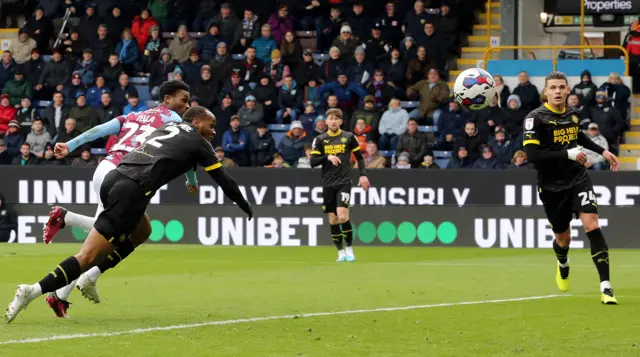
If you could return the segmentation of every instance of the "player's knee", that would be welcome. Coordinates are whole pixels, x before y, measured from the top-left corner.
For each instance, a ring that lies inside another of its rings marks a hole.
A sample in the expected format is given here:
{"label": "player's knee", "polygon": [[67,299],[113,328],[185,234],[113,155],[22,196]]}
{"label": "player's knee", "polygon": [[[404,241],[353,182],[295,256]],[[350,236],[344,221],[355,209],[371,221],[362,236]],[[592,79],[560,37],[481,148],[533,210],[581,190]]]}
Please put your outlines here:
{"label": "player's knee", "polygon": [[583,221],[583,227],[585,232],[590,232],[600,228],[597,217],[594,219],[587,219]]}
{"label": "player's knee", "polygon": [[92,250],[82,249],[79,253],[75,255],[76,260],[77,259],[80,266],[83,271],[87,270],[91,267],[96,264],[98,256],[98,255],[97,251]]}
{"label": "player's knee", "polygon": [[345,223],[349,221],[349,215],[348,213],[338,214],[338,220],[340,224],[341,224]]}
{"label": "player's knee", "polygon": [[567,227],[566,231],[561,232],[557,232],[556,231],[555,236],[557,243],[562,247],[566,247],[570,245],[571,239],[569,228]]}

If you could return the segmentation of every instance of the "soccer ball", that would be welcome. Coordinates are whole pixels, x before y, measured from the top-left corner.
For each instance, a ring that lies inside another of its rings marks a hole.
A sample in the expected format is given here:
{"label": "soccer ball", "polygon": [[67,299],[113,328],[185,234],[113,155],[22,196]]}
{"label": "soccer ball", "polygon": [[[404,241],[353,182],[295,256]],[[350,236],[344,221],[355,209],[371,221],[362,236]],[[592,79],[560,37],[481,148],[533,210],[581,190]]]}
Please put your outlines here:
{"label": "soccer ball", "polygon": [[495,82],[492,76],[485,70],[478,68],[472,68],[464,71],[457,77],[454,86],[454,92],[455,98],[460,105],[471,110],[479,110],[488,106],[493,99],[496,93]]}

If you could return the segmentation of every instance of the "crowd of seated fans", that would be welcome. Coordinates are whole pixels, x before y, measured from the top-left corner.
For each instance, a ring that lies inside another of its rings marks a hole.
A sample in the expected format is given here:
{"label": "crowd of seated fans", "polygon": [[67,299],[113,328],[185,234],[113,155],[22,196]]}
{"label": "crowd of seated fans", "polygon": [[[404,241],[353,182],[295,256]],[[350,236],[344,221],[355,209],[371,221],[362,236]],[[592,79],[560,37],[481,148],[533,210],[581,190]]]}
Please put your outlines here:
{"label": "crowd of seated fans", "polygon": [[[157,102],[159,84],[170,79],[182,80],[191,86],[192,104],[206,106],[216,115],[218,124],[214,147],[224,166],[257,167],[307,167],[311,141],[327,130],[323,115],[328,108],[341,108],[345,116],[343,129],[354,132],[365,154],[367,168],[438,168],[437,152],[452,153],[446,167],[481,168],[528,167],[519,136],[525,114],[540,104],[539,92],[523,72],[518,86],[510,91],[496,75],[499,93],[490,107],[475,113],[462,109],[451,99],[447,71],[455,68],[455,60],[471,28],[476,12],[486,0],[372,0],[236,1],[225,3],[210,0],[90,1],[42,1],[19,31],[19,38],[2,55],[0,86],[3,94],[0,104],[0,164],[69,164],[88,167],[100,159],[92,157],[90,148],[110,148],[115,142],[115,136],[78,149],[64,161],[54,159],[48,149],[56,142],[64,142],[116,116],[147,109],[146,95]],[[586,82],[574,89],[583,117],[585,126],[596,124],[611,148],[617,145],[623,126],[611,124],[608,118],[629,109],[618,79],[613,78],[598,91]],[[54,46],[53,20],[62,16],[68,10],[72,18],[58,46]],[[316,46],[303,47],[297,31],[310,31]],[[280,125],[289,131],[276,137],[269,128]],[[145,77],[145,94],[132,81]],[[403,101],[416,101],[416,107],[403,108]],[[33,107],[41,101],[51,101],[45,109]],[[604,111],[600,103],[617,109]]]}

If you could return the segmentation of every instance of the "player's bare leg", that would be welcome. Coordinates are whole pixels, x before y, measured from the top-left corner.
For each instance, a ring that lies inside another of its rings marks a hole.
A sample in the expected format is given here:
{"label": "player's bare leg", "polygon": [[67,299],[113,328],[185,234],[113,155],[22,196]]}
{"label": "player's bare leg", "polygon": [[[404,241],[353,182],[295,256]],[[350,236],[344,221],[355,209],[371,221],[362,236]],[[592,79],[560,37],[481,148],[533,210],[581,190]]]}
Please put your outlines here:
{"label": "player's bare leg", "polygon": [[610,271],[608,247],[598,222],[598,215],[594,213],[581,213],[580,218],[587,236],[590,242],[592,259],[599,274],[600,282],[601,302],[604,304],[609,304],[613,305],[617,304],[610,281]]}
{"label": "player's bare leg", "polygon": [[15,319],[19,312],[26,308],[30,302],[42,295],[51,292],[68,284],[79,277],[82,273],[86,271],[98,261],[102,260],[113,251],[113,246],[108,240],[94,229],[92,229],[84,243],[79,253],[64,260],[50,273],[37,283],[30,285],[26,285],[22,284],[18,286],[14,299],[9,305],[4,316],[5,320],[9,323]]}
{"label": "player's bare leg", "polygon": [[568,291],[569,287],[569,268],[570,262],[568,256],[569,248],[571,240],[570,233],[570,228],[562,233],[555,233],[555,239],[553,243],[553,248],[557,258],[558,262],[556,274],[556,282],[559,289],[564,292]]}
{"label": "player's bare leg", "polygon": [[351,224],[349,220],[349,208],[343,207],[337,207],[337,216],[341,231],[344,240],[345,246],[345,261],[349,262],[351,261],[355,261],[355,257],[352,246],[353,242],[353,234]]}

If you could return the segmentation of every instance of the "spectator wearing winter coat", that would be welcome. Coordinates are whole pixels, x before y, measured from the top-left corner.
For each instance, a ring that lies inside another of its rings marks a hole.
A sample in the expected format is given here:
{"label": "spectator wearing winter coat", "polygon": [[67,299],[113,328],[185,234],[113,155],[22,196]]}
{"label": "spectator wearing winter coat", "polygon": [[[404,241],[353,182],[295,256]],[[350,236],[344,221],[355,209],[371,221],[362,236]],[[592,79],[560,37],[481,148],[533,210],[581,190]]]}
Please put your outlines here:
{"label": "spectator wearing winter coat", "polygon": [[18,64],[22,64],[30,59],[30,55],[32,50],[37,47],[36,41],[29,37],[29,35],[26,30],[22,28],[18,31],[19,35],[17,41],[13,41],[9,49],[13,55],[14,60]]}
{"label": "spectator wearing winter coat", "polygon": [[265,63],[261,60],[257,58],[257,50],[253,47],[249,47],[245,52],[245,58],[241,61],[237,62],[232,65],[232,71],[237,71],[239,74],[241,79],[249,83],[257,83],[264,74]]}
{"label": "spectator wearing winter coat", "polygon": [[38,160],[36,156],[30,153],[30,148],[29,144],[25,142],[21,145],[20,150],[20,155],[16,156],[12,161],[12,165],[17,166],[37,165]]}
{"label": "spectator wearing winter coat", "polygon": [[[365,161],[365,165],[367,169],[380,169],[386,167],[386,158],[381,155],[377,148],[377,144],[372,141],[367,143],[365,151],[363,154]],[[358,168],[358,163],[356,162],[354,166],[356,168]]]}
{"label": "spectator wearing winter coat", "polygon": [[462,136],[455,139],[454,150],[455,152],[460,147],[465,147],[468,151],[469,157],[473,162],[481,156],[481,146],[486,144],[486,139],[479,135],[477,128],[473,122],[467,122],[465,125],[465,132]]}
{"label": "spectator wearing winter coat", "polygon": [[395,150],[397,147],[398,137],[406,132],[409,119],[409,115],[406,110],[401,107],[400,99],[394,98],[389,104],[389,109],[383,113],[381,120],[380,118],[379,128],[380,138],[378,144],[378,148],[381,150]]}
{"label": "spectator wearing winter coat", "polygon": [[64,53],[66,53],[66,59],[72,63],[74,63],[79,60],[82,56],[82,51],[87,48],[90,44],[90,42],[80,37],[79,31],[75,28],[70,30],[69,38],[61,43],[64,45]]}
{"label": "spectator wearing winter coat", "polygon": [[201,77],[201,69],[205,62],[200,60],[200,56],[196,48],[192,48],[190,52],[188,60],[180,65],[180,67],[184,73],[184,80],[189,86],[193,88],[199,81]]}
{"label": "spectator wearing winter coat", "polygon": [[2,135],[8,130],[8,126],[10,121],[14,120],[17,110],[15,107],[11,106],[9,94],[2,94],[0,97],[0,135]]}
{"label": "spectator wearing winter coat", "polygon": [[162,49],[165,49],[166,45],[160,34],[160,30],[158,26],[155,26],[151,28],[150,36],[148,40],[142,55],[142,70],[145,74],[150,72],[151,65],[160,59]]}
{"label": "spectator wearing winter coat", "polygon": [[[295,166],[297,168],[312,168],[311,163],[311,157],[312,145],[308,143],[304,146],[304,156],[299,158],[298,161]],[[315,168],[320,168],[320,166],[316,166]]]}
{"label": "spectator wearing winter coat", "polygon": [[[281,124],[285,121],[290,122],[297,121],[302,105],[302,94],[296,83],[291,76],[287,76],[284,80],[279,92],[278,99],[278,105],[281,109],[276,114],[276,123]],[[285,160],[288,161],[288,160],[285,154]]]}
{"label": "spectator wearing winter coat", "polygon": [[509,138],[514,138],[520,135],[522,131],[522,124],[528,112],[526,109],[522,108],[520,98],[517,94],[513,94],[508,97],[507,103],[507,107],[503,108],[504,116],[504,127]]}
{"label": "spectator wearing winter coat", "polygon": [[[385,80],[392,82],[396,86],[401,88],[405,87],[405,78],[407,71],[407,64],[400,57],[400,53],[398,49],[392,49],[390,58],[382,60],[379,66],[385,75]],[[404,89],[400,90],[404,94]]]}
{"label": "spectator wearing winter coat", "polygon": [[323,62],[320,69],[321,77],[326,83],[335,81],[340,73],[346,73],[346,69],[347,67],[341,57],[340,50],[334,46],[329,51],[329,58]]}
{"label": "spectator wearing winter coat", "polygon": [[79,32],[82,38],[88,41],[94,40],[96,36],[97,30],[101,22],[100,18],[96,12],[96,4],[92,2],[86,2],[85,13],[80,19],[78,26]]}
{"label": "spectator wearing winter coat", "polygon": [[448,161],[447,169],[462,169],[471,168],[473,163],[469,156],[469,152],[465,146],[460,146],[456,148],[456,154]]}
{"label": "spectator wearing winter coat", "polygon": [[63,88],[63,92],[65,97],[66,103],[70,105],[74,105],[76,101],[76,94],[81,92],[84,93],[86,92],[86,87],[82,83],[82,78],[80,72],[74,71],[71,80],[71,84]]}
{"label": "spectator wearing winter coat", "polygon": [[123,66],[125,72],[133,74],[141,71],[142,69],[139,62],[141,55],[141,51],[136,39],[132,36],[131,31],[127,28],[125,28],[122,33],[122,38],[115,48],[115,52],[118,56],[118,60]]}
{"label": "spectator wearing winter coat", "polygon": [[119,62],[117,54],[110,54],[107,65],[102,68],[102,74],[104,77],[107,87],[112,90],[116,89],[119,85],[120,75],[125,72],[123,67],[121,63]]}
{"label": "spectator wearing winter coat", "polygon": [[369,13],[365,13],[364,2],[360,1],[354,2],[351,11],[346,12],[346,21],[352,29],[353,35],[363,41],[368,38],[369,34],[371,33],[371,29],[374,25],[372,19],[369,15]]}
{"label": "spectator wearing winter coat", "polygon": [[316,109],[314,103],[310,101],[306,101],[308,102],[304,102],[304,112],[299,116],[299,120],[302,124],[305,131],[310,134],[314,128],[315,121],[319,114]]}
{"label": "spectator wearing winter coat", "polygon": [[251,142],[251,167],[262,167],[270,164],[276,151],[274,138],[268,130],[266,124],[260,123],[257,127],[257,135],[253,135]]}
{"label": "spectator wearing winter coat", "polygon": [[49,53],[49,41],[53,32],[53,25],[50,17],[44,15],[41,7],[37,7],[34,11],[33,17],[29,19],[24,26],[25,30],[30,33],[37,44],[37,48],[44,54]]}
{"label": "spectator wearing winter coat", "polygon": [[625,122],[628,117],[629,105],[629,100],[631,93],[630,88],[625,85],[618,73],[612,72],[609,76],[608,82],[604,83],[599,90],[606,92],[608,100],[613,107],[617,108]]}
{"label": "spectator wearing winter coat", "polygon": [[119,76],[118,85],[113,91],[112,94],[112,100],[114,105],[120,107],[120,108],[124,107],[127,103],[127,92],[134,87],[130,84],[128,75],[125,73],[123,73]]}
{"label": "spectator wearing winter coat", "polygon": [[320,67],[314,61],[313,56],[313,52],[310,48],[303,51],[303,61],[295,67],[294,72],[294,77],[297,83],[302,86],[306,86],[311,79],[316,79],[321,77],[321,72]]}
{"label": "spectator wearing winter coat", "polygon": [[304,89],[303,101],[305,102],[310,101],[314,103],[314,106],[319,107],[321,104],[320,92],[320,88],[316,79],[312,77],[308,82]]}
{"label": "spectator wearing winter coat", "polygon": [[610,148],[613,150],[617,149],[618,142],[624,127],[624,122],[619,112],[616,108],[610,106],[607,100],[606,92],[602,91],[598,91],[596,94],[596,104],[586,111],[586,114],[592,123],[598,124],[599,130],[602,136],[606,138]]}
{"label": "spectator wearing winter coat", "polygon": [[365,85],[365,89],[368,95],[373,96],[374,100],[375,107],[379,109],[383,109],[384,107],[392,98],[397,96],[396,93],[397,91],[395,85],[391,82],[387,80],[382,70],[376,70],[373,74],[372,79]]}
{"label": "spectator wearing winter coat", "polygon": [[54,155],[54,147],[52,143],[47,143],[45,147],[45,150],[42,158],[38,160],[38,164],[41,165],[64,165],[66,161],[56,159]]}
{"label": "spectator wearing winter coat", "polygon": [[38,50],[34,48],[31,52],[30,59],[22,64],[23,70],[23,74],[25,75],[25,79],[29,82],[32,88],[37,84],[41,74],[44,70],[45,64],[44,60],[42,59]]}
{"label": "spectator wearing winter coat", "polygon": [[140,101],[139,96],[137,90],[133,89],[128,92],[127,99],[128,103],[123,109],[123,115],[127,115],[133,112],[141,112],[149,109],[143,101]]}
{"label": "spectator wearing winter coat", "polygon": [[509,169],[533,169],[535,168],[533,164],[529,162],[528,163],[528,158],[526,153],[521,150],[519,150],[514,153]]}
{"label": "spectator wearing winter coat", "polygon": [[[192,30],[196,32],[201,32],[206,31],[206,26],[209,21],[216,16],[217,12],[217,5],[216,1],[206,0],[201,0],[196,3],[198,3],[196,15],[195,19],[192,26]],[[224,7],[227,4],[223,4]]]}
{"label": "spectator wearing winter coat", "polygon": [[474,112],[471,120],[475,123],[479,131],[482,136],[487,137],[493,134],[497,126],[503,126],[503,117],[504,113],[502,109],[498,107],[498,95],[496,95],[490,103],[488,107],[482,109]]}
{"label": "spectator wearing winter coat", "polygon": [[115,48],[116,41],[109,37],[109,31],[105,26],[101,25],[98,29],[98,38],[90,42],[89,45],[92,48],[94,59],[99,66],[102,66],[108,62],[110,55],[114,52]]}
{"label": "spectator wearing winter coat", "polygon": [[76,129],[81,133],[83,133],[99,124],[99,120],[97,112],[94,109],[87,105],[85,92],[78,92],[76,95],[76,106],[72,108],[69,112],[69,117],[75,119],[76,123]]}
{"label": "spectator wearing winter coat", "polygon": [[598,90],[597,86],[593,83],[591,74],[588,70],[584,70],[581,74],[581,82],[577,84],[572,88],[571,93],[578,95],[580,102],[583,105],[588,108],[595,105],[595,97]]}
{"label": "spectator wearing winter coat", "polygon": [[282,62],[286,65],[293,70],[303,61],[303,52],[302,47],[292,31],[286,32],[282,41],[280,45],[280,50],[282,58]]}
{"label": "spectator wearing winter coat", "polygon": [[257,17],[252,10],[248,9],[244,9],[244,18],[240,22],[236,30],[233,43],[238,44],[240,52],[244,52],[248,47],[252,46],[253,41],[259,37],[261,28]]}
{"label": "spectator wearing winter coat", "polygon": [[30,152],[38,158],[42,158],[44,153],[46,144],[52,141],[50,134],[44,129],[42,119],[36,118],[32,124],[32,128],[31,132],[27,135],[26,139],[26,143],[30,144]]}
{"label": "spectator wearing winter coat", "polygon": [[[354,135],[363,153],[366,148],[367,142],[374,142],[375,139],[373,133],[377,138],[377,133],[373,131],[371,125],[366,124],[365,119],[358,119],[352,132]],[[351,160],[355,159],[354,155]]]}
{"label": "spectator wearing winter coat", "polygon": [[231,76],[230,80],[226,82],[221,91],[221,96],[220,101],[223,96],[228,94],[231,96],[233,103],[233,108],[236,112],[244,105],[245,99],[250,93],[251,90],[249,84],[241,80],[238,73],[234,72]]}
{"label": "spectator wearing winter coat", "polygon": [[413,118],[432,118],[434,125],[438,125],[438,120],[441,113],[439,107],[450,98],[450,90],[447,83],[441,80],[439,72],[433,68],[428,74],[428,79],[420,81],[407,89],[407,96],[411,98],[418,96],[420,100],[418,108],[411,111],[410,116]]}
{"label": "spectator wearing winter coat", "polygon": [[356,48],[363,42],[358,39],[353,37],[352,30],[350,26],[345,24],[341,27],[340,31],[340,35],[332,42],[332,47],[336,47],[339,49],[341,57],[348,59],[353,58]]}
{"label": "spectator wearing winter coat", "polygon": [[32,106],[31,98],[25,97],[21,99],[20,108],[17,110],[15,118],[20,124],[23,132],[27,132],[31,130],[32,124],[36,119],[41,119],[40,111]]}
{"label": "spectator wearing winter coat", "polygon": [[262,105],[256,103],[256,98],[252,95],[250,95],[245,98],[245,105],[239,109],[238,114],[240,121],[241,127],[250,135],[255,134],[257,129],[258,125],[263,122],[264,114],[263,110]]}
{"label": "spectator wearing winter coat", "polygon": [[[57,136],[54,140],[57,143],[65,143],[75,138],[82,134],[75,127],[76,122],[74,118],[69,118],[65,120],[64,126],[59,132]],[[70,162],[74,157],[79,157],[81,153],[82,147],[79,147],[68,155],[69,160],[68,158],[67,162]],[[116,139],[116,135],[112,135],[109,139],[113,138]],[[107,152],[110,147],[107,143]]]}
{"label": "spectator wearing winter coat", "polygon": [[397,12],[395,1],[390,0],[385,2],[385,14],[377,19],[376,23],[381,25],[383,39],[388,43],[397,46],[401,42],[404,36],[403,26],[404,22],[404,18]]}
{"label": "spectator wearing winter coat", "polygon": [[279,89],[275,87],[275,86],[267,75],[263,74],[259,80],[255,88],[252,89],[252,95],[256,96],[257,103],[260,103],[263,107],[265,122],[271,123],[275,123],[275,121],[267,120],[268,119],[275,118],[276,113],[279,109],[278,105],[278,101]]}
{"label": "spectator wearing winter coat", "polygon": [[21,69],[17,69],[13,79],[7,82],[1,93],[8,94],[10,97],[10,102],[11,106],[18,107],[22,98],[31,98],[33,95],[33,90],[32,85],[25,80]]}
{"label": "spectator wearing winter coat", "polygon": [[284,78],[291,75],[290,68],[283,63],[282,60],[280,51],[276,49],[272,53],[271,58],[271,62],[264,67],[265,74],[268,74],[273,83],[275,83],[276,87],[281,87]]}
{"label": "spectator wearing winter coat", "polygon": [[[150,0],[148,3],[148,8],[150,12],[153,17],[158,23],[163,25],[163,27],[167,25],[167,21],[172,15],[169,8],[170,4],[170,0]],[[209,1],[209,3],[215,4],[215,2]],[[200,29],[195,29],[193,30],[200,31]]]}
{"label": "spectator wearing winter coat", "polygon": [[215,151],[216,157],[221,164],[223,168],[227,169],[228,168],[234,168],[238,166],[233,160],[227,157],[225,157],[225,152],[222,146],[217,146],[219,147],[216,147],[214,151]]}
{"label": "spectator wearing winter coat", "polygon": [[281,43],[284,38],[285,33],[288,32],[293,31],[295,22],[293,17],[289,14],[289,10],[287,4],[280,4],[276,13],[272,14],[269,18],[267,22],[270,26],[272,31],[273,38],[277,43]]}
{"label": "spectator wearing winter coat", "polygon": [[[401,43],[399,47],[401,57],[403,61],[407,62],[411,61],[417,57],[417,46],[413,37],[407,35]],[[425,52],[426,54],[426,49]]]}
{"label": "spectator wearing winter coat", "polygon": [[197,48],[203,61],[207,62],[216,56],[216,51],[219,43],[223,42],[221,37],[219,28],[217,24],[211,23],[208,27],[208,33],[201,37],[197,42],[196,48]]}
{"label": "spectator wearing winter coat", "polygon": [[432,153],[430,152],[423,157],[423,160],[420,165],[419,168],[431,170],[436,169],[440,169],[440,166],[434,162],[434,158]]}
{"label": "spectator wearing winter coat", "polygon": [[365,51],[362,46],[358,46],[355,51],[353,60],[351,60],[347,68],[347,75],[349,80],[359,85],[363,86],[369,81],[373,79],[373,75],[374,67],[371,63],[365,60]]}
{"label": "spectator wearing winter coat", "polygon": [[282,155],[285,162],[292,166],[293,166],[297,163],[298,159],[304,156],[304,146],[309,143],[309,140],[300,121],[292,121],[290,130],[282,139],[279,144],[278,150]]}
{"label": "spectator wearing winter coat", "polygon": [[96,74],[97,76],[98,68],[97,63],[93,60],[93,56],[91,48],[85,48],[82,55],[83,58],[76,63],[74,72],[79,72],[81,76],[82,83],[85,87],[89,87],[94,84],[95,78]]}
{"label": "spectator wearing winter coat", "polygon": [[[226,94],[222,96],[222,97],[219,105],[213,108],[212,112],[215,116],[217,120],[216,127],[216,131],[224,133],[229,129],[230,125],[231,117],[235,114],[235,110],[233,108],[233,102],[232,98],[230,94]],[[216,135],[214,142],[215,145],[222,145],[222,135]]]}
{"label": "spectator wearing winter coat", "polygon": [[230,128],[223,134],[222,144],[226,156],[230,158],[239,166],[244,166],[246,159],[246,152],[248,141],[246,133],[240,126],[240,118],[235,114],[231,119],[230,124]]}
{"label": "spectator wearing winter coat", "polygon": [[436,68],[436,64],[431,59],[427,57],[427,49],[423,46],[419,46],[416,53],[416,57],[408,62],[406,76],[406,83],[410,86],[415,84],[423,80],[428,79],[429,71]]}
{"label": "spectator wearing winter coat", "polygon": [[424,46],[428,57],[433,63],[437,69],[444,70],[447,62],[451,55],[452,48],[448,48],[444,39],[439,32],[436,32],[434,24],[431,22],[426,22],[423,27],[423,30],[416,37],[416,41],[419,46]]}
{"label": "spectator wearing winter coat", "polygon": [[107,11],[103,11],[102,1],[100,8],[101,12],[108,12],[105,16],[101,16],[103,21],[102,21],[108,28],[110,33],[110,37],[114,42],[118,41],[121,34],[124,29],[130,27],[129,24],[130,22],[125,19],[123,15],[121,10],[120,5],[116,4],[105,10]]}
{"label": "spectator wearing winter coat", "polygon": [[3,139],[5,143],[5,149],[8,155],[11,160],[20,154],[20,149],[25,140],[25,136],[20,133],[20,123],[16,120],[11,120],[8,125],[8,130],[4,134]]}
{"label": "spectator wearing winter coat", "polygon": [[[218,81],[212,78],[212,72],[210,66],[205,65],[200,68],[199,79],[192,85],[191,85],[193,96],[200,98],[200,105],[210,109],[217,103],[219,92],[219,85]],[[186,77],[189,78],[190,74]]]}
{"label": "spectator wearing winter coat", "polygon": [[150,12],[147,8],[143,8],[139,15],[134,17],[132,24],[131,31],[137,42],[139,46],[139,53],[143,52],[150,34],[151,28],[154,26],[159,26],[159,24],[154,17],[150,16]]}
{"label": "spectator wearing winter coat", "polygon": [[344,22],[339,4],[332,4],[331,6],[329,18],[321,19],[323,18],[317,18],[316,23],[316,34],[317,50],[323,52],[329,47],[328,44],[336,38],[340,33],[340,31]]}
{"label": "spectator wearing winter coat", "polygon": [[2,53],[2,61],[0,65],[0,88],[4,88],[7,82],[13,79],[15,74],[15,70],[17,69],[17,65],[12,57],[12,53],[7,50]]}
{"label": "spectator wearing winter coat", "polygon": [[451,100],[447,109],[443,110],[437,124],[438,132],[440,134],[438,142],[444,141],[446,133],[452,134],[454,138],[463,136],[465,123],[471,120],[472,115],[469,111],[462,109],[456,100]]}
{"label": "spectator wearing winter coat", "polygon": [[365,49],[367,58],[376,62],[378,62],[389,57],[389,54],[392,48],[392,46],[383,39],[381,30],[382,26],[377,22],[370,30],[371,34],[368,39],[364,40],[363,46]]}
{"label": "spectator wearing winter coat", "polygon": [[[379,126],[381,117],[380,113],[376,107],[374,97],[371,95],[366,95],[363,102],[363,107],[356,110],[352,115],[349,123],[343,125],[347,131],[352,131],[355,127],[357,120],[364,119],[365,124],[371,126],[372,130],[371,139],[370,141],[375,141],[377,142],[379,134]],[[390,99],[389,103],[392,101]]]}
{"label": "spectator wearing winter coat", "polygon": [[119,107],[113,105],[111,95],[109,89],[104,89],[101,94],[100,99],[100,106],[95,109],[98,115],[100,124],[104,124],[112,119],[122,115],[122,109]]}
{"label": "spectator wearing winter coat", "polygon": [[480,150],[481,150],[481,156],[475,161],[471,167],[473,169],[496,169],[501,168],[498,159],[494,155],[492,147],[487,145],[483,145]]}
{"label": "spectator wearing winter coat", "polygon": [[[366,91],[360,86],[353,82],[349,82],[346,73],[339,73],[337,81],[330,82],[322,86],[319,91],[320,98],[324,98],[328,94],[333,94],[337,96],[339,108],[348,113],[352,112],[364,98],[366,95]],[[353,97],[357,95],[357,98]]]}
{"label": "spectator wearing winter coat", "polygon": [[73,159],[70,165],[72,167],[96,167],[97,165],[96,161],[91,157],[91,151],[89,147],[84,147],[81,152],[81,156]]}
{"label": "spectator wearing winter coat", "polygon": [[267,66],[271,60],[271,55],[273,51],[278,48],[277,43],[272,36],[272,32],[270,24],[264,24],[261,29],[261,36],[253,41],[252,46],[255,50],[257,59],[261,60]]}
{"label": "spectator wearing winter coat", "polygon": [[168,48],[164,48],[161,53],[161,60],[157,62],[152,65],[149,80],[149,88],[152,88],[150,93],[153,99],[158,98],[160,86],[162,83],[168,80],[168,75],[173,72],[177,64],[177,62],[172,59],[171,52]]}
{"label": "spectator wearing winter coat", "polygon": [[540,106],[540,97],[539,93],[538,88],[529,81],[529,74],[525,71],[521,71],[518,76],[519,83],[514,89],[512,93],[518,96],[521,102],[521,106],[525,111],[529,112],[536,108]]}
{"label": "spectator wearing winter coat", "polygon": [[399,135],[397,145],[395,149],[397,157],[398,156],[403,153],[407,153],[409,156],[409,162],[413,168],[419,167],[425,156],[429,151],[428,146],[428,139],[425,133],[419,132],[417,121],[414,119],[408,119],[407,128],[406,132]]}
{"label": "spectator wearing winter coat", "polygon": [[189,59],[191,52],[192,48],[194,48],[194,44],[189,35],[187,31],[187,26],[181,25],[178,29],[177,33],[175,37],[171,42],[169,46],[169,50],[171,51],[172,58],[180,63],[184,63]]}
{"label": "spectator wearing winter coat", "polygon": [[234,48],[237,45],[234,41],[236,32],[240,24],[240,23],[237,17],[232,11],[228,3],[223,3],[218,14],[213,18],[211,22],[217,24],[219,28],[222,41],[226,43],[230,49]]}
{"label": "spectator wearing winter coat", "polygon": [[503,127],[497,127],[494,136],[489,139],[489,144],[493,151],[494,155],[498,161],[498,166],[501,168],[505,168],[510,165],[513,154],[513,141],[507,138],[505,131]]}
{"label": "spectator wearing winter coat", "polygon": [[55,138],[59,130],[64,128],[65,123],[65,119],[68,118],[68,114],[71,107],[65,104],[64,95],[60,92],[56,92],[53,96],[53,100],[51,105],[44,110],[44,117],[46,124],[48,130],[51,136]]}
{"label": "spectator wearing winter coat", "polygon": [[219,42],[217,46],[216,52],[216,56],[207,63],[211,69],[212,77],[221,84],[228,78],[231,71],[232,67],[234,67],[234,61],[229,54],[228,46],[223,42]]}
{"label": "spectator wearing winter coat", "polygon": [[[69,83],[71,79],[71,69],[67,61],[63,59],[60,50],[54,49],[51,61],[46,64],[35,88],[37,92],[44,89],[44,93],[51,94],[55,91],[62,91],[63,87]],[[0,66],[0,71],[2,70],[2,66]]]}
{"label": "spectator wearing winter coat", "polygon": [[504,80],[502,76],[498,74],[494,76],[494,80],[496,88],[496,95],[497,93],[499,99],[498,103],[501,108],[506,108],[507,106],[507,101],[509,97],[511,94],[511,92],[509,88],[505,83],[504,85]]}
{"label": "spectator wearing winter coat", "polygon": [[407,12],[404,18],[403,26],[406,33],[414,35],[424,32],[424,24],[429,21],[431,21],[431,17],[425,10],[425,5],[423,1],[416,1],[411,11]]}
{"label": "spectator wearing winter coat", "polygon": [[105,91],[110,93],[109,89],[106,86],[104,77],[102,75],[98,75],[95,82],[95,85],[91,87],[87,90],[87,101],[90,106],[95,109],[99,108],[101,105],[101,96]]}

